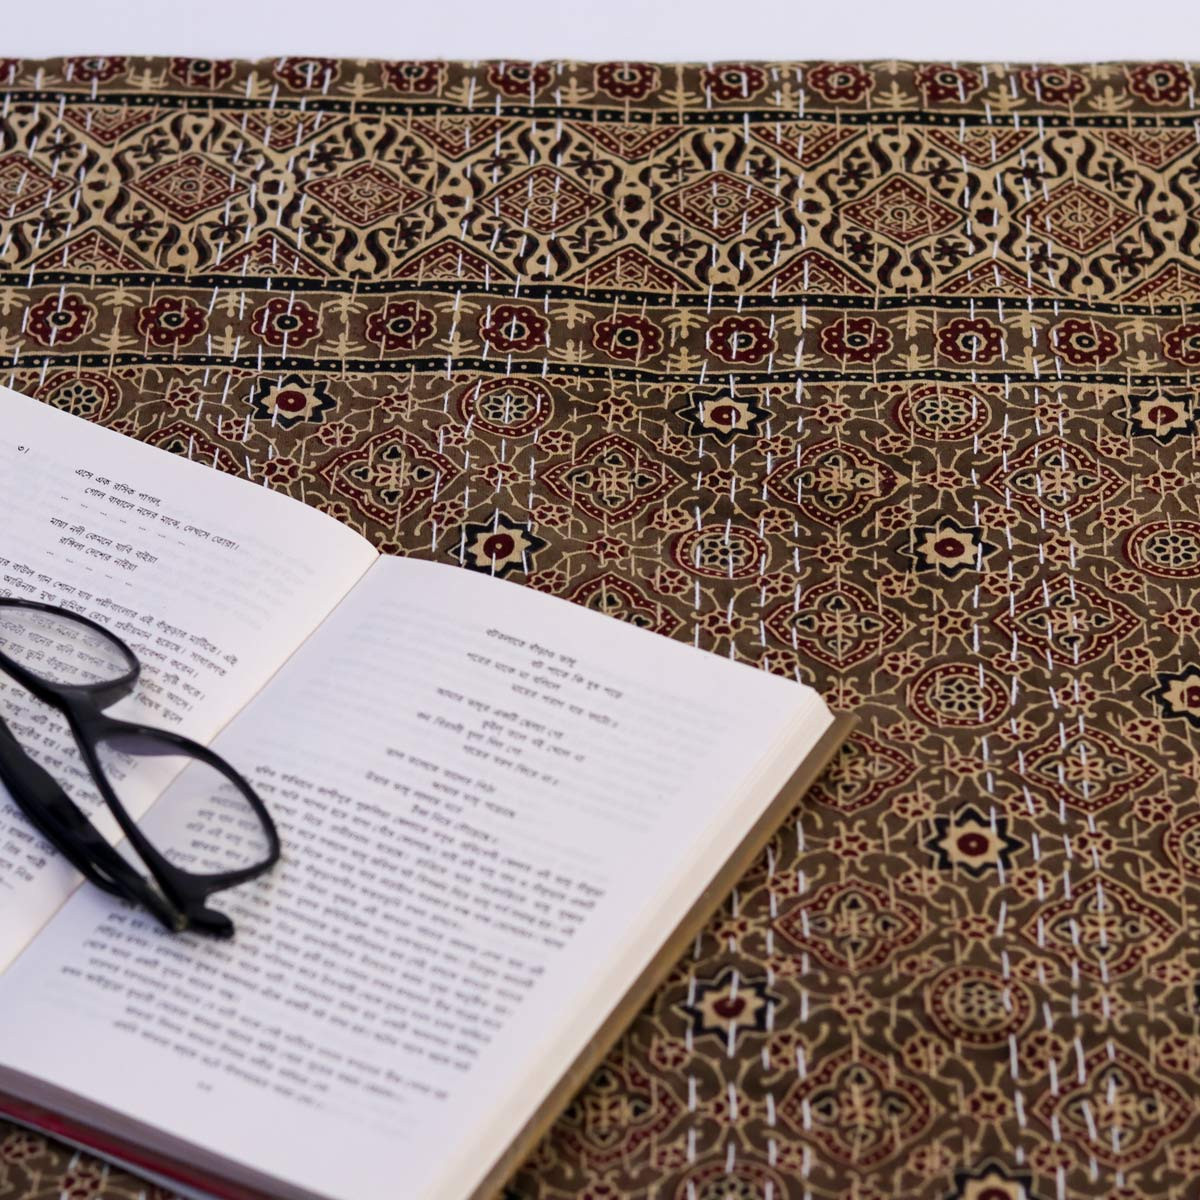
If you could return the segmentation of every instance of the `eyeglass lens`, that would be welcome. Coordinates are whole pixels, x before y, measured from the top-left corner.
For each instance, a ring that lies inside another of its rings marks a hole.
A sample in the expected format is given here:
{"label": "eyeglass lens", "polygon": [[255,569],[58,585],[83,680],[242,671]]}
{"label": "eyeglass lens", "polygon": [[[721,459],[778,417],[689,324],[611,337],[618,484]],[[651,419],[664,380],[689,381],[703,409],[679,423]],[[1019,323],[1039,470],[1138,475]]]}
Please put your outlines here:
{"label": "eyeglass lens", "polygon": [[49,683],[64,686],[80,686],[114,681],[128,674],[130,663],[119,645],[103,633],[67,615],[20,607],[0,606],[0,650],[19,665]]}
{"label": "eyeglass lens", "polygon": [[151,733],[123,732],[98,739],[96,749],[100,763],[123,806],[136,812],[139,799],[166,790],[154,805],[152,839],[156,849],[174,866],[194,874],[218,874],[258,865],[269,857],[270,847],[262,821],[244,794],[224,772],[181,751],[170,739]]}

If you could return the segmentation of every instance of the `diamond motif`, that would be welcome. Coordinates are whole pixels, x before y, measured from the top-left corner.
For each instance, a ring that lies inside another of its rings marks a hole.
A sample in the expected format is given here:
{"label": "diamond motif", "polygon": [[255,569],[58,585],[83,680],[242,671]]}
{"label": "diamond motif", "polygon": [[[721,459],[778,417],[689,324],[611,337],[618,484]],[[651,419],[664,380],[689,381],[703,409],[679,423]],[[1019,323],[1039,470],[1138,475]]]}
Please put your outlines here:
{"label": "diamond motif", "polygon": [[901,623],[895,615],[855,584],[845,581],[827,580],[803,591],[799,601],[785,600],[769,614],[765,622],[768,630],[786,645],[836,669],[847,668],[883,651],[902,631]]}
{"label": "diamond motif", "polygon": [[605,199],[582,189],[563,173],[549,166],[540,165],[493,191],[485,200],[489,208],[513,223],[546,234],[554,233],[594,213],[605,205]]}
{"label": "diamond motif", "polygon": [[880,967],[919,936],[921,925],[917,912],[888,891],[873,884],[853,881],[826,885],[780,916],[776,924],[788,942],[837,971],[864,972]]}
{"label": "diamond motif", "polygon": [[1147,1160],[1161,1143],[1185,1126],[1193,1114],[1194,1105],[1173,1083],[1151,1072],[1147,1066],[1108,1040],[1107,1044],[1089,1054],[1080,1066],[1078,1076],[1072,1074],[1065,1088],[1046,1089],[1032,1106],[1039,1119],[1078,1146],[1084,1157],[1093,1158],[1111,1168],[1124,1169]]}
{"label": "diamond motif", "polygon": [[183,420],[178,420],[145,437],[145,441],[151,445],[191,460],[200,462],[229,474],[240,476],[244,474],[244,464],[235,459],[229,450],[213,441],[197,428]]}
{"label": "diamond motif", "polygon": [[161,165],[132,181],[133,188],[180,220],[188,220],[233,198],[247,189],[231,172],[218,170],[198,154],[190,154]]}
{"label": "diamond motif", "polygon": [[562,498],[574,503],[596,519],[620,521],[634,517],[682,482],[674,472],[652,454],[646,454],[626,438],[613,434],[596,440],[572,461],[559,464],[542,477],[545,484]]}
{"label": "diamond motif", "polygon": [[1077,516],[1110,498],[1120,489],[1122,482],[1115,474],[1079,447],[1070,445],[1056,436],[1029,445],[1019,454],[987,476],[987,482],[999,493],[1013,498],[1035,517],[1043,513]]}
{"label": "diamond motif", "polygon": [[359,447],[337,456],[320,469],[320,473],[335,491],[352,499],[364,513],[378,521],[392,523],[408,514],[459,473],[450,461],[410,434],[393,429],[377,434]]}
{"label": "diamond motif", "polygon": [[1082,580],[1059,580],[1044,584],[1035,582],[1010,610],[1006,608],[995,619],[995,624],[1026,652],[1062,665],[1078,666],[1093,661],[1138,627],[1138,621],[1128,609],[1110,596],[1102,595]]}
{"label": "diamond motif", "polygon": [[0,159],[0,218],[11,219],[36,209],[47,206],[71,186],[71,181],[61,176],[55,177],[51,175],[25,155],[20,153],[12,153]]}
{"label": "diamond motif", "polygon": [[800,462],[784,461],[766,478],[766,488],[784,503],[796,504],[806,517],[823,525],[834,528],[859,516],[875,502],[890,494],[898,480],[892,470],[852,445],[831,440],[819,444],[804,452]]}
{"label": "diamond motif", "polygon": [[880,234],[902,245],[908,245],[946,230],[959,223],[959,215],[945,203],[924,193],[906,177],[893,175],[866,196],[844,206],[842,210],[851,222],[869,231]]}
{"label": "diamond motif", "polygon": [[555,1137],[578,1157],[600,1169],[629,1158],[640,1149],[662,1137],[683,1111],[681,1103],[656,1079],[642,1072],[633,1056],[622,1056],[618,1063],[611,1055],[590,1078],[586,1089],[582,1090],[563,1113],[555,1130]]}
{"label": "diamond motif", "polygon": [[850,1047],[825,1060],[818,1069],[800,1080],[780,1105],[781,1117],[816,1140],[830,1158],[857,1169],[865,1169],[895,1157],[924,1132],[932,1120],[932,1103],[924,1088],[910,1079],[899,1077],[895,1068],[860,1046]]}
{"label": "diamond motif", "polygon": [[1137,221],[1137,215],[1119,205],[1108,196],[1075,180],[1069,180],[1052,191],[1048,197],[1041,197],[1021,210],[1018,216],[1026,218],[1033,232],[1047,236],[1080,253],[1085,253],[1114,238]]}
{"label": "diamond motif", "polygon": [[1031,779],[1041,784],[1055,799],[1076,810],[1094,814],[1132,795],[1156,777],[1157,769],[1154,764],[1137,752],[1101,731],[1076,731],[1062,744],[1057,742],[1029,762],[1028,772]]}
{"label": "diamond motif", "polygon": [[660,202],[663,209],[676,215],[705,234],[724,242],[780,208],[780,201],[776,196],[744,179],[727,172],[713,172],[666,195]]}
{"label": "diamond motif", "polygon": [[1072,884],[1070,896],[1038,910],[1022,929],[1023,937],[1043,950],[1051,949],[1089,976],[1105,981],[1130,973],[1145,960],[1161,952],[1172,940],[1175,930],[1165,914],[1116,881],[1097,873]]}
{"label": "diamond motif", "polygon": [[574,602],[642,628],[669,635],[677,628],[679,623],[664,605],[648,598],[641,590],[614,573],[606,573],[586,581],[573,591],[568,598]]}
{"label": "diamond motif", "polygon": [[410,209],[426,198],[425,193],[399,182],[373,162],[363,162],[336,176],[329,176],[307,183],[304,189],[337,215],[354,225],[365,228],[389,216],[396,216]]}
{"label": "diamond motif", "polygon": [[889,791],[904,785],[917,773],[917,767],[902,751],[856,730],[854,737],[843,744],[836,757],[810,793],[813,798],[844,813],[851,813],[871,805]]}

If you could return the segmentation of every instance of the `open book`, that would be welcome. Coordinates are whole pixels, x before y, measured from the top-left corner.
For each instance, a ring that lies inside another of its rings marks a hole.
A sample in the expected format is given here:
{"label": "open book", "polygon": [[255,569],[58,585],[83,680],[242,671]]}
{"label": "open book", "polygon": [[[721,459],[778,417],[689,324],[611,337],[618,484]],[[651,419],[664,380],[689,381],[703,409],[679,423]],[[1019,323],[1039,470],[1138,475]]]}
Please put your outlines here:
{"label": "open book", "polygon": [[[300,502],[123,437],[0,388],[0,593],[71,607],[114,629],[142,658],[143,679],[112,712],[210,742],[257,787],[280,827],[284,859],[266,876],[213,898],[238,928],[232,942],[163,932],[150,916],[81,881],[0,790],[0,1114],[50,1132],[193,1194],[378,1200],[488,1197],[558,1114],[846,734],[813,690],[456,565],[382,557],[360,536]],[[0,674],[0,715],[114,842],[119,835],[57,716]],[[186,844],[193,835],[170,801],[177,782],[135,799],[136,817],[158,845]]]}

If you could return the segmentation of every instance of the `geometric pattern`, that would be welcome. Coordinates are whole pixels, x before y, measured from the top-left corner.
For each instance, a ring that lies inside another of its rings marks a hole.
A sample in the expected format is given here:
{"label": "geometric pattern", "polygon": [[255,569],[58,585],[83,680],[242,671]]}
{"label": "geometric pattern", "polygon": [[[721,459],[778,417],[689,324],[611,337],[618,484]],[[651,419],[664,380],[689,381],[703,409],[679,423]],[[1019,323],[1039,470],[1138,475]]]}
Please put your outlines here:
{"label": "geometric pattern", "polygon": [[305,191],[316,198],[336,215],[356,226],[367,227],[387,216],[404,212],[425,198],[424,193],[397,181],[387,172],[373,164],[364,162],[358,164],[338,177],[320,179],[308,184]]}
{"label": "geometric pattern", "polygon": [[725,242],[738,231],[742,232],[778,207],[778,200],[770,193],[726,172],[715,172],[664,196],[661,202],[664,209],[678,216],[700,231]]}
{"label": "geometric pattern", "polygon": [[165,163],[133,179],[131,186],[164,209],[177,220],[187,220],[218,205],[225,204],[244,191],[244,187],[231,171],[222,172],[196,153]]}
{"label": "geometric pattern", "polygon": [[927,1092],[913,1081],[892,1079],[886,1063],[867,1051],[844,1051],[821,1064],[816,1072],[799,1083],[783,1104],[782,1117],[797,1129],[815,1128],[815,1135],[836,1161],[855,1167],[868,1167],[899,1154],[917,1138],[932,1120],[932,1108]]}
{"label": "geometric pattern", "polygon": [[870,194],[845,206],[844,213],[849,220],[869,231],[883,235],[904,246],[951,228],[957,221],[957,213],[942,201],[932,199],[907,178],[894,175]]}
{"label": "geometric pattern", "polygon": [[[49,404],[317,506],[385,550],[497,575],[747,665],[811,684],[860,720],[854,735],[507,1189],[508,1200],[750,1200],[761,1196],[1194,1200],[1200,1121],[1194,1098],[1200,923],[1200,442],[1200,260],[1194,66],[1169,60],[1138,64],[341,62],[313,57],[266,61],[97,56],[0,63],[0,348],[7,383]],[[147,1184],[55,1144],[0,1124],[0,1193],[8,1200],[151,1195]]]}
{"label": "geometric pattern", "polygon": [[1137,220],[1137,215],[1113,201],[1112,197],[1097,189],[1071,179],[1045,197],[1037,199],[1019,213],[1033,227],[1079,253],[1085,253],[1114,238]]}

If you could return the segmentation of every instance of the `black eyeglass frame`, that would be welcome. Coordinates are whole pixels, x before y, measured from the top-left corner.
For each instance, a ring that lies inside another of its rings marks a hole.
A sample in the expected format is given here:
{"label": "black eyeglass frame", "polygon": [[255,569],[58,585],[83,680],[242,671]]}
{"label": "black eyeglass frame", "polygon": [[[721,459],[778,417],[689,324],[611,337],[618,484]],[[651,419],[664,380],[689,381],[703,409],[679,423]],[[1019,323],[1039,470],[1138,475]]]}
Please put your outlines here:
{"label": "black eyeglass frame", "polygon": [[[45,679],[0,650],[0,669],[39,699],[64,714],[82,756],[105,803],[159,887],[161,895],[101,835],[55,779],[32,758],[0,718],[0,779],[29,820],[85,877],[104,890],[146,907],[169,931],[190,929],[220,937],[233,936],[233,921],[207,905],[209,896],[265,874],[281,857],[281,843],[275,823],[251,784],[228,762],[208,748],[174,731],[115,718],[102,711],[132,693],[142,667],[135,653],[121,638],[99,623],[67,608],[16,598],[0,597],[0,616],[5,608],[44,613],[85,626],[121,652],[128,669],[115,679],[77,685],[60,684]],[[225,872],[194,873],[175,866],[156,849],[126,810],[100,761],[96,747],[105,740],[124,735],[148,737],[214,769],[238,790],[260,821],[269,847],[262,862]]]}

